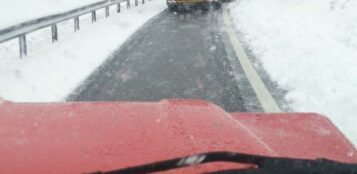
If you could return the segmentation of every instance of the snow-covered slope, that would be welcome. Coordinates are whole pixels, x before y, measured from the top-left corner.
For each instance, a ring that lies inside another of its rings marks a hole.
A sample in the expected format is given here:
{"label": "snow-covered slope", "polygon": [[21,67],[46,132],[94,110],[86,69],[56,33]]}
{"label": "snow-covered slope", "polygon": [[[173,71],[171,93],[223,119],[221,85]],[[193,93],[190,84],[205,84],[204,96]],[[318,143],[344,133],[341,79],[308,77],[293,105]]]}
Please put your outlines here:
{"label": "snow-covered slope", "polygon": [[291,106],[295,111],[316,112],[326,115],[357,145],[357,1],[352,0],[241,0],[230,5],[231,14],[239,30],[244,33],[245,39],[274,81],[284,88],[288,90],[287,99],[291,102]]}
{"label": "snow-covered slope", "polygon": [[103,0],[0,0],[0,29],[1,29],[23,22],[33,19],[67,11],[75,8],[93,3],[98,2]]}
{"label": "snow-covered slope", "polygon": [[[154,16],[166,9],[166,1],[158,0],[152,0],[143,5],[126,10],[126,8],[120,13],[111,12],[111,17],[107,19],[98,19],[98,23],[90,24],[90,15],[81,17],[81,30],[75,34],[73,32],[73,21],[69,21],[63,24],[59,25],[59,42],[52,44],[43,44],[50,42],[50,31],[46,30],[35,33],[33,39],[29,38],[30,55],[21,60],[17,57],[0,58],[0,98],[13,101],[29,101],[33,102],[44,101],[62,101],[82,82],[97,68],[105,61],[112,52],[116,49],[132,34],[142,25]],[[14,44],[10,44],[0,47],[0,54],[14,51],[19,52],[17,47],[18,41],[14,40]]]}

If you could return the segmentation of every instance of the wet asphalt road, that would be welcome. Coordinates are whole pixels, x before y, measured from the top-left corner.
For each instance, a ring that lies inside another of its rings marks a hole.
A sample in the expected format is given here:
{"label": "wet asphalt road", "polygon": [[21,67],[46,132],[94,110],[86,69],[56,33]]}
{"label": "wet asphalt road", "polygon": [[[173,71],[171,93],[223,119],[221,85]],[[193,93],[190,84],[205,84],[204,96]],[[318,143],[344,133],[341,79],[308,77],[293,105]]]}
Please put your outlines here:
{"label": "wet asphalt road", "polygon": [[[220,106],[229,112],[236,111],[245,111],[250,110],[249,105],[242,99],[249,98],[249,103],[258,103],[254,99],[252,92],[244,88],[244,82],[237,82],[237,77],[232,66],[232,57],[228,48],[229,42],[224,33],[222,28],[223,24],[222,12],[218,11],[206,13],[199,11],[176,14],[165,11],[145,25],[124,44],[121,48],[114,52],[110,59],[97,70],[68,100],[77,101],[157,101],[168,98],[195,98],[208,100]],[[256,111],[259,111],[259,106],[256,106]]]}

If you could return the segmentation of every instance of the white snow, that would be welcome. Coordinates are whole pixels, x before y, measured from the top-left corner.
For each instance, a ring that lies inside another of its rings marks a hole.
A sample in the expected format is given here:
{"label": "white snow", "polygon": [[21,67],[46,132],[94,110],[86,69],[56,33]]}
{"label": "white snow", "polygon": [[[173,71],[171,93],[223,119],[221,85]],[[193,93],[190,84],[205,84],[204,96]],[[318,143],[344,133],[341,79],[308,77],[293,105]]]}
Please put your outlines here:
{"label": "white snow", "polygon": [[67,11],[73,9],[86,5],[97,2],[101,1],[103,0],[0,0],[0,30],[7,27],[33,19]]}
{"label": "white snow", "polygon": [[[98,19],[98,23],[90,24],[90,15],[81,18],[81,30],[75,34],[73,32],[73,21],[69,21],[60,26],[59,37],[59,42],[52,44],[51,43],[43,45],[43,42],[49,42],[50,33],[48,29],[34,33],[35,39],[31,39],[29,34],[30,55],[21,60],[17,57],[2,58],[2,51],[5,53],[15,50],[17,55],[17,40],[15,40],[4,48],[0,50],[0,67],[0,95],[3,99],[13,101],[29,101],[33,102],[62,101],[82,82],[97,68],[105,61],[112,52],[116,49],[132,34],[141,26],[151,18],[167,8],[164,0],[152,0],[138,7],[133,7],[128,10],[124,10],[119,14],[112,12],[108,19]],[[67,35],[62,34],[67,33]]]}
{"label": "white snow", "polygon": [[240,0],[230,5],[230,11],[237,28],[244,34],[244,38],[273,80],[289,91],[286,97],[295,111],[316,112],[328,116],[349,138],[353,143],[357,145],[357,1],[353,0]]}

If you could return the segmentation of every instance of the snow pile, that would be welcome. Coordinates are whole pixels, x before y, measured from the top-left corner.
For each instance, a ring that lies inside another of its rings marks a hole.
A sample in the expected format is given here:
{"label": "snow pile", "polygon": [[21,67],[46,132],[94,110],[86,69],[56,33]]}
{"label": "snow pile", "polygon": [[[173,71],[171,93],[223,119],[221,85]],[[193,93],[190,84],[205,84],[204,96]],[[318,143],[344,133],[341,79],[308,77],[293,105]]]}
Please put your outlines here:
{"label": "snow pile", "polygon": [[352,0],[242,0],[234,3],[230,6],[231,14],[239,30],[244,33],[244,37],[273,80],[289,91],[287,97],[295,111],[316,112],[326,115],[357,145],[357,1]]}
{"label": "snow pile", "polygon": [[[84,24],[81,21],[81,30],[75,34],[73,32],[73,21],[67,21],[71,24],[69,36],[64,37],[62,32],[59,30],[59,42],[47,45],[45,49],[33,51],[33,53],[21,60],[17,56],[16,60],[9,61],[4,65],[0,67],[0,94],[5,100],[16,101],[59,101],[63,100],[100,65],[105,61],[112,52],[116,49],[132,34],[141,26],[151,18],[165,9],[166,7],[165,1],[159,0],[152,0],[143,5],[139,5],[139,7],[134,7],[119,14],[112,12],[110,18],[98,20],[96,24]],[[41,31],[36,38],[40,40],[47,37],[51,37],[49,32],[43,37]],[[82,18],[81,20],[90,21],[90,15],[87,15],[87,20]],[[6,49],[12,49],[18,52],[17,47],[11,47]],[[34,45],[29,42],[29,46]]]}
{"label": "snow pile", "polygon": [[0,0],[0,30],[7,27],[33,19],[67,11],[73,9],[86,5],[97,2],[101,1],[103,0]]}

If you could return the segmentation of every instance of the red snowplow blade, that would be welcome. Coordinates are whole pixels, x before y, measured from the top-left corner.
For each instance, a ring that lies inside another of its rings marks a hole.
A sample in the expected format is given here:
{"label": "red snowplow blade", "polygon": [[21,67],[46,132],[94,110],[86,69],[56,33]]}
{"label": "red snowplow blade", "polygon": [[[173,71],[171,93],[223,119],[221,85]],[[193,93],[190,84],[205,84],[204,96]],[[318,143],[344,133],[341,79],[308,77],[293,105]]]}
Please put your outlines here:
{"label": "red snowplow blade", "polygon": [[[228,113],[211,103],[199,100],[164,100],[160,102],[103,102],[81,103],[13,103],[7,102],[0,104],[0,173],[20,174],[25,173],[40,173],[61,174],[82,173],[100,171],[106,171],[189,155],[196,153],[215,151],[227,151],[262,155],[301,158],[327,158],[344,162],[357,162],[357,152],[349,142],[331,123],[327,118],[313,113],[294,113],[276,114],[254,113]],[[170,171],[164,173],[197,173],[224,169],[244,167],[243,165],[228,163],[214,163]]]}

